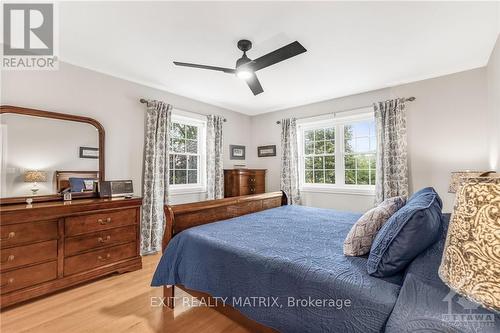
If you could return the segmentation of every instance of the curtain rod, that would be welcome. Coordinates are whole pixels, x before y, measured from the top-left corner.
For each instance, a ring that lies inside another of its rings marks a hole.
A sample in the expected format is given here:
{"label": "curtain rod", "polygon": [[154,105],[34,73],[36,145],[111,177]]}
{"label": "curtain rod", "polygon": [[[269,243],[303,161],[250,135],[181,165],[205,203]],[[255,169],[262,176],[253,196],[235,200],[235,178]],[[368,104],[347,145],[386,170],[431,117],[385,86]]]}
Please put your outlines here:
{"label": "curtain rod", "polygon": [[[332,112],[317,115],[309,116],[311,117],[307,117],[297,118],[300,119],[314,117],[322,116],[332,114],[347,112],[352,111],[359,109],[366,108],[373,106],[373,104],[371,105],[363,106],[344,110]],[[405,100],[403,101],[407,102],[407,101],[411,102],[415,100],[416,98],[412,96],[413,97],[405,98]],[[277,120],[279,121],[276,121],[276,124],[281,124],[281,121]]]}
{"label": "curtain rod", "polygon": [[[139,101],[141,102],[139,103],[148,104],[149,102],[149,101],[143,98],[142,97]],[[202,114],[190,111],[186,111],[189,112],[190,112],[206,116],[206,114]],[[223,118],[223,122],[227,122],[227,119],[225,118]]]}

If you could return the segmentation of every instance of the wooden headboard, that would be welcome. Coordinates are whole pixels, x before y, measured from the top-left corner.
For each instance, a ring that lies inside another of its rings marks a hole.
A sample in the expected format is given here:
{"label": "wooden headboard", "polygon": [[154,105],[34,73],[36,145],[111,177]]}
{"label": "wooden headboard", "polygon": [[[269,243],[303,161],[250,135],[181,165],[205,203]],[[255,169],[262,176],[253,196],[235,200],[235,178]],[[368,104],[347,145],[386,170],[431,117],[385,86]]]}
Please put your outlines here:
{"label": "wooden headboard", "polygon": [[97,180],[99,179],[99,172],[97,171],[57,171],[55,172],[56,182],[56,187],[57,193],[59,193],[63,190],[70,187],[69,178],[74,178],[72,177],[79,178],[93,178]]}
{"label": "wooden headboard", "polygon": [[174,205],[166,205],[164,208],[166,219],[166,225],[163,240],[163,248],[164,250],[172,237],[183,230],[196,226],[227,219],[285,205],[287,205],[287,196],[283,191],[226,198],[222,199],[202,201],[193,203]]}

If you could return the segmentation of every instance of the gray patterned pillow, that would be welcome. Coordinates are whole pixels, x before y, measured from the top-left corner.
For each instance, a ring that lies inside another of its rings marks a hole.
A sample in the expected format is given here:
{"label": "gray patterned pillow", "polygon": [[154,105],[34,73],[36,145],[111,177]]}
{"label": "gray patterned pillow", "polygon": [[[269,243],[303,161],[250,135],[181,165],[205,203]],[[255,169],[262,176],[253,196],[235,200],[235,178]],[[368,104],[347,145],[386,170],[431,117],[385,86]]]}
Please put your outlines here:
{"label": "gray patterned pillow", "polygon": [[344,255],[349,256],[360,256],[369,253],[373,240],[384,223],[398,210],[405,205],[406,201],[405,197],[400,196],[387,199],[377,206],[367,212],[353,225],[344,242]]}

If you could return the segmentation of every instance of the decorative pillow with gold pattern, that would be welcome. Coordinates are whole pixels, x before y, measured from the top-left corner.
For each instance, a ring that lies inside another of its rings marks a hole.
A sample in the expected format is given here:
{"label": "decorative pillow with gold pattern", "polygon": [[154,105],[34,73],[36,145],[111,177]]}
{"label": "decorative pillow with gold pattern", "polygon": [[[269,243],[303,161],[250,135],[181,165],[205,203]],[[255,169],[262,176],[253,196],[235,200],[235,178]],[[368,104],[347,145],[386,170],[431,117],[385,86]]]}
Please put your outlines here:
{"label": "decorative pillow with gold pattern", "polygon": [[373,241],[380,229],[395,212],[405,205],[406,198],[401,196],[387,199],[377,206],[371,209],[367,212],[353,225],[344,242],[344,255],[349,256],[361,256],[369,253]]}

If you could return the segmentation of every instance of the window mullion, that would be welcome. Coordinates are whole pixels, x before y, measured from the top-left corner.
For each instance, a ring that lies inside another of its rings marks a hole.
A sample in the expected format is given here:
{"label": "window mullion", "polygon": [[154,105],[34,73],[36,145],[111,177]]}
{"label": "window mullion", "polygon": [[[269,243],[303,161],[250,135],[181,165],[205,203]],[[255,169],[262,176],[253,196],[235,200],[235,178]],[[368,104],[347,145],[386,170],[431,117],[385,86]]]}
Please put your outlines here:
{"label": "window mullion", "polygon": [[336,124],[335,127],[335,171],[336,185],[345,185],[345,174],[344,170],[345,166],[344,159],[344,126],[341,124]]}
{"label": "window mullion", "polygon": [[[367,117],[366,119],[356,119],[352,121],[349,119],[341,120],[335,119],[307,126],[300,126],[298,132],[300,185],[310,186],[312,188],[330,187],[354,188],[358,187],[363,188],[366,184],[373,187],[371,174],[375,171],[371,168],[371,157],[367,158],[367,154],[373,156],[374,152],[372,150],[374,138],[372,134],[373,130],[371,128],[368,135],[355,136],[363,132],[355,132],[352,136],[352,141],[353,149],[352,156],[362,155],[362,184],[358,184],[360,178],[355,175],[355,183],[346,184],[346,158],[351,155],[347,155],[345,137],[346,133],[346,127],[350,128],[361,122],[373,122],[372,118]],[[328,149],[326,137],[327,133],[326,130],[333,127],[335,131],[335,150],[334,154],[335,166],[335,183],[331,184],[325,183],[327,175],[327,171],[326,161],[328,156],[332,156],[327,153]],[[323,168],[312,168],[323,173],[325,178],[323,184],[314,182],[318,179],[315,174],[306,173],[306,163],[310,163],[309,159],[313,159],[313,163],[316,167],[316,158],[321,158],[323,161]],[[312,138],[314,142],[322,144],[321,140],[317,140],[317,135],[316,130],[325,129],[323,140],[324,147],[324,152],[318,155],[319,151],[315,144],[312,148],[312,152],[310,146],[305,144],[305,138],[311,138],[309,131],[314,131]],[[353,158],[355,164],[352,168],[356,175],[359,173],[359,158]],[[360,139],[363,141],[361,145],[355,143]],[[351,158],[349,158],[349,165],[352,164]],[[306,150],[312,154],[306,155]],[[368,148],[364,149],[366,144],[368,144]],[[365,178],[368,177],[368,184]],[[368,163],[367,167],[364,166]],[[306,183],[310,178],[311,180]]]}
{"label": "window mullion", "polygon": [[300,126],[299,127],[297,139],[298,149],[298,157],[299,163],[298,167],[299,177],[299,187],[301,187],[304,183],[305,185],[305,161],[304,140],[304,128]]}

